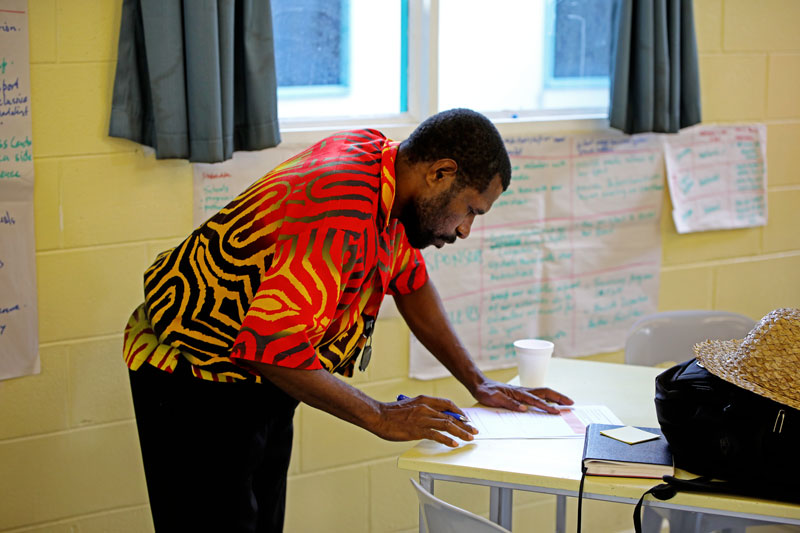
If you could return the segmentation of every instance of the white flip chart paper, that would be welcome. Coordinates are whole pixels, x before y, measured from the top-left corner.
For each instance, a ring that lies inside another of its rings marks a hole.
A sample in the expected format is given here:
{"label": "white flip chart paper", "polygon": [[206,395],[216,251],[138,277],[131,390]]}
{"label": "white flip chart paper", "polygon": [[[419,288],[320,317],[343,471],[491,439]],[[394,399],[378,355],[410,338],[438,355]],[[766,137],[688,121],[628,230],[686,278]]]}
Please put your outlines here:
{"label": "white flip chart paper", "polygon": [[733,125],[703,125],[685,129],[678,134],[663,137],[664,150],[670,194],[673,206],[673,219],[678,233],[760,226],[767,224],[766,167],[766,127],[762,124],[737,124]]}
{"label": "white flip chart paper", "polygon": [[6,379],[40,372],[38,348],[38,326],[33,201],[33,142],[30,109],[30,87],[27,2],[23,0],[0,0],[0,379]]}

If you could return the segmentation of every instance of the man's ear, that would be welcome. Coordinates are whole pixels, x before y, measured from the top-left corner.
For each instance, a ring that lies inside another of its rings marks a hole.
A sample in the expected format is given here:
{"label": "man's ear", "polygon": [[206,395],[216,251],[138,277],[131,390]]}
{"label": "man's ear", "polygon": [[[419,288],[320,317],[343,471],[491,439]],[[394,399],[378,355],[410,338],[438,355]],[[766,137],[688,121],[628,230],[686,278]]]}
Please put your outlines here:
{"label": "man's ear", "polygon": [[436,188],[440,188],[449,189],[455,180],[458,167],[457,163],[451,159],[448,158],[435,161],[428,167],[426,174],[426,180],[429,186]]}

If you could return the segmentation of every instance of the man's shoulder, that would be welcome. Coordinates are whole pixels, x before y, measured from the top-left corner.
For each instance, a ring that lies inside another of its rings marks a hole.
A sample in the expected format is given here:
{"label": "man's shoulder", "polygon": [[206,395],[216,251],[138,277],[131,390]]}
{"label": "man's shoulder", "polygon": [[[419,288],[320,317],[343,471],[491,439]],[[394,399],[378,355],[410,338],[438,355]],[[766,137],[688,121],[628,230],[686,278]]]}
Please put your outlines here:
{"label": "man's shoulder", "polygon": [[[377,180],[380,175],[380,167],[383,157],[383,150],[389,141],[381,132],[373,129],[352,130],[341,131],[324,138],[304,152],[296,162],[295,170],[301,170],[302,179],[315,179],[321,175],[328,176],[329,179],[348,179],[347,174],[354,173],[362,177],[366,174],[373,175]],[[334,170],[335,176],[330,175]]]}
{"label": "man's shoulder", "polygon": [[323,139],[314,146],[314,151],[334,153],[338,153],[345,157],[352,157],[356,155],[363,157],[379,157],[384,145],[388,140],[386,136],[380,131],[373,129],[357,129],[353,130],[346,130],[337,132]]}
{"label": "man's shoulder", "polygon": [[341,140],[347,142],[361,142],[371,140],[384,140],[388,138],[383,133],[376,129],[370,128],[359,128],[361,129],[342,130],[328,136],[327,139],[332,139]]}
{"label": "man's shoulder", "polygon": [[302,222],[305,227],[321,225],[337,225],[348,230],[365,225],[373,224],[379,200],[382,158],[382,152],[387,140],[378,130],[363,129],[338,132],[319,141],[296,159],[270,177],[274,183],[289,186],[284,215],[289,218]]}

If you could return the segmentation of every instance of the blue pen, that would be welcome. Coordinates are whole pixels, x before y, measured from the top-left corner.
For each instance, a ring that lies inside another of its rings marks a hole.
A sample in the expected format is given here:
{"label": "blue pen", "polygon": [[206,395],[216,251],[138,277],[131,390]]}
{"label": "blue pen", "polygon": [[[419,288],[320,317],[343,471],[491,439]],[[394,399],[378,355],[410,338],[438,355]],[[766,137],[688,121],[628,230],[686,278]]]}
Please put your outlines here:
{"label": "blue pen", "polygon": [[[443,411],[443,413],[463,422],[468,422],[468,419],[463,415],[450,411]],[[397,396],[397,401],[407,400],[409,397],[405,395],[401,394]]]}

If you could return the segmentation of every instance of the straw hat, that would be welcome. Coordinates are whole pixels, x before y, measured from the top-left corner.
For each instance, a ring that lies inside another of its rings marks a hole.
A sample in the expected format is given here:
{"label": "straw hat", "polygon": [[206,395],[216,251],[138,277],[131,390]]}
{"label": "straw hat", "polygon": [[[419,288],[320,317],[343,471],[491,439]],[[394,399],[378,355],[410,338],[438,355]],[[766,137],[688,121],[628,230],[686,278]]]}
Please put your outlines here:
{"label": "straw hat", "polygon": [[782,308],[771,311],[748,333],[744,340],[731,340],[727,341],[707,340],[694,346],[694,352],[699,362],[711,373],[735,385],[796,409],[800,409],[800,309],[792,308]]}

